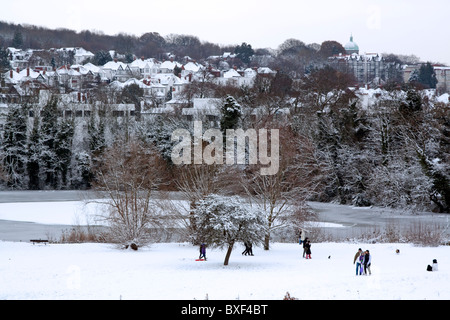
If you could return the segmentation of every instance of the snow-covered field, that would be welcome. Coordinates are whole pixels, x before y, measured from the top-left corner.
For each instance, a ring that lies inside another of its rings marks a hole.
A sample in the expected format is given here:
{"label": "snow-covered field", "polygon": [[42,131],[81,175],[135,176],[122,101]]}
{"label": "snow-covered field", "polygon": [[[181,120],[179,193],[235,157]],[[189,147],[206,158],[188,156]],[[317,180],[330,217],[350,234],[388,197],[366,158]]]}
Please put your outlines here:
{"label": "snow-covered field", "polygon": [[[270,251],[254,248],[255,256],[241,256],[243,247],[237,245],[233,252],[228,266],[223,266],[225,252],[221,250],[207,250],[208,262],[197,262],[198,249],[189,244],[155,244],[137,251],[117,249],[110,244],[62,244],[34,245],[22,242],[0,242],[0,299],[162,299],[166,300],[219,299],[280,300],[288,291],[292,297],[303,299],[450,299],[450,247],[425,248],[402,244],[372,244],[312,243],[312,260],[302,259],[300,245],[275,243]],[[369,249],[372,255],[372,276],[356,276],[353,257],[358,248]],[[427,272],[425,267],[437,258],[439,265],[439,272]],[[395,253],[396,248],[400,250],[400,255]]]}
{"label": "snow-covered field", "polygon": [[[270,251],[254,248],[255,256],[242,256],[243,244],[235,246],[228,266],[223,266],[225,251],[217,249],[207,249],[207,262],[197,262],[198,248],[186,243],[155,244],[137,251],[118,249],[110,244],[61,244],[35,245],[25,242],[0,242],[0,299],[121,299],[182,300],[201,299],[281,300],[288,291],[292,297],[303,299],[389,299],[450,299],[450,246],[432,247],[417,247],[407,244],[319,243],[312,243],[312,260],[302,259],[302,248],[296,243],[288,244],[274,243]],[[0,219],[46,223],[70,224],[82,222],[86,217],[86,207],[76,202],[0,204]],[[359,247],[370,250],[372,257],[372,276],[356,276],[352,258]],[[439,272],[427,272],[426,268],[436,258],[439,264]],[[400,255],[395,253],[396,248],[400,250]]]}

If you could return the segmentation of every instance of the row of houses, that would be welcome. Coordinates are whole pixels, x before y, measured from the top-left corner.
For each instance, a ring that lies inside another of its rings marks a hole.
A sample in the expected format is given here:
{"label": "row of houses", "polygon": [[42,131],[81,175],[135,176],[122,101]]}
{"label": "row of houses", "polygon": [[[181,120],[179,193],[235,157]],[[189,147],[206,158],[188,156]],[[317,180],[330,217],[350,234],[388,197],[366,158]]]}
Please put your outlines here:
{"label": "row of houses", "polygon": [[[267,68],[250,68],[243,70],[232,68],[228,70],[218,70],[211,67],[206,67],[194,61],[188,61],[182,64],[171,59],[162,62],[152,58],[148,59],[140,58],[128,64],[115,59],[99,67],[91,63],[67,65],[63,65],[57,68],[50,66],[40,65],[33,68],[29,67],[22,69],[16,67],[0,75],[2,92],[8,95],[11,103],[19,102],[22,96],[36,96],[40,90],[54,89],[60,93],[65,93],[74,91],[85,92],[101,84],[108,85],[115,89],[119,89],[131,84],[138,84],[144,91],[144,97],[162,102],[175,98],[181,93],[185,85],[195,80],[216,82],[221,85],[251,85],[257,74],[266,75],[273,75],[277,73]],[[75,55],[79,61],[91,56],[86,50],[78,50],[79,55]]]}

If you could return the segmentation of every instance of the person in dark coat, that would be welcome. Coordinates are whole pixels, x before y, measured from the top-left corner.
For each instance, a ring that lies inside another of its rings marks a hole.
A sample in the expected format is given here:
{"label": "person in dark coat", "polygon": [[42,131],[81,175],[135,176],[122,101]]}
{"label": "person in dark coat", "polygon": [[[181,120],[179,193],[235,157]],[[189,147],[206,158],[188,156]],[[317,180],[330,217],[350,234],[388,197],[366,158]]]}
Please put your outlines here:
{"label": "person in dark coat", "polygon": [[305,246],[305,253],[306,257],[304,258],[308,259],[311,259],[311,244],[309,240],[307,240]]}
{"label": "person in dark coat", "polygon": [[369,252],[369,250],[366,250],[364,254],[364,262],[363,260],[364,267],[364,271],[365,275],[371,275],[371,269],[370,271],[371,261],[371,256]]}
{"label": "person in dark coat", "polygon": [[199,259],[203,259],[202,258],[206,261],[206,244],[202,243],[200,247],[200,254]]}
{"label": "person in dark coat", "polygon": [[303,242],[303,258],[305,258],[306,252],[306,248],[308,240],[309,242],[309,237],[308,239],[307,236]]}
{"label": "person in dark coat", "polygon": [[242,253],[242,255],[249,255],[253,256],[252,248],[252,244],[249,242],[244,242],[245,248],[245,249]]}

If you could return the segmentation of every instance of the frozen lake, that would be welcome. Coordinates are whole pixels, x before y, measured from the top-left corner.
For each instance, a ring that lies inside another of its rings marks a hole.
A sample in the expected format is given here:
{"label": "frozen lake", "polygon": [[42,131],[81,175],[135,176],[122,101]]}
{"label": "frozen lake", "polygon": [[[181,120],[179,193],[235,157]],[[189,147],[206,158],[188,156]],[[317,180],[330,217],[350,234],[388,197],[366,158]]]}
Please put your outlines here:
{"label": "frozen lake", "polygon": [[[93,191],[1,191],[0,196],[0,241],[28,241],[32,239],[58,239],[63,231],[69,230],[72,225],[84,225],[81,218],[83,200],[94,199],[98,196]],[[360,208],[349,206],[325,203],[309,202],[310,207],[318,213],[319,222],[326,222],[326,232],[339,237],[355,237],[362,232],[366,232],[376,229],[384,229],[388,224],[398,229],[409,228],[415,225],[437,225],[446,230],[447,236],[450,236],[450,231],[448,227],[450,214],[419,213],[414,215],[399,211],[380,208]],[[179,195],[172,193],[172,198],[179,198]]]}

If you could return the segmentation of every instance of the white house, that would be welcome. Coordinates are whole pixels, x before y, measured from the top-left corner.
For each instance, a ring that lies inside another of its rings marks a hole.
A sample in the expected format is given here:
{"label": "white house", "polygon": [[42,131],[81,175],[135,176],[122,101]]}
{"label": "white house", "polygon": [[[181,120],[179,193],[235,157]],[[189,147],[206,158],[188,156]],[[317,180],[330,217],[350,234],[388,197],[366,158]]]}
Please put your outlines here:
{"label": "white house", "polygon": [[102,67],[105,77],[112,81],[119,80],[117,81],[123,82],[127,81],[131,76],[132,73],[130,68],[127,64],[114,60],[115,61],[110,61],[108,62]]}
{"label": "white house", "polygon": [[182,108],[182,115],[186,117],[187,120],[192,121],[198,120],[208,122],[211,127],[220,127],[220,119],[221,115],[220,106],[223,100],[215,98],[194,98],[193,101],[193,108]]}
{"label": "white house", "polygon": [[133,61],[133,62],[129,64],[130,69],[134,75],[139,74],[143,77],[146,78],[151,77],[157,74],[159,69],[159,63],[155,60],[157,59],[150,58],[152,59],[148,59],[140,58],[142,59],[137,59]]}
{"label": "white house", "polygon": [[95,55],[91,52],[86,50],[83,48],[76,48],[74,49],[75,53],[74,57],[75,59],[75,64],[80,64],[84,62],[84,61],[88,59],[92,59]]}
{"label": "white house", "polygon": [[173,73],[176,67],[181,68],[182,66],[180,63],[176,62],[171,59],[172,60],[167,60],[160,64],[159,73]]}

